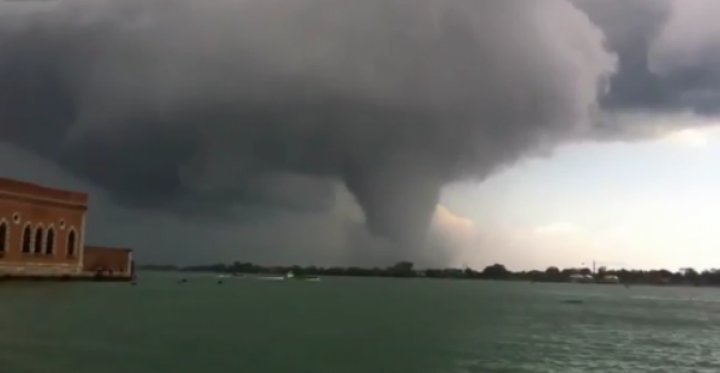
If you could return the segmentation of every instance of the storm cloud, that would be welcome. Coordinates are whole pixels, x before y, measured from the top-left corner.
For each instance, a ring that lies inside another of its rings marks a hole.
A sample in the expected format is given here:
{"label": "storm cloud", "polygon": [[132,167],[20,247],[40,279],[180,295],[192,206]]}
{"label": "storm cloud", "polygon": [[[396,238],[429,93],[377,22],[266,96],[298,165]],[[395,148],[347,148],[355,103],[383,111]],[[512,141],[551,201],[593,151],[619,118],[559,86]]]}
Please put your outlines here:
{"label": "storm cloud", "polygon": [[[578,7],[587,13],[591,20],[601,28],[607,39],[608,48],[618,55],[618,68],[611,81],[611,89],[600,101],[605,112],[621,113],[670,114],[680,112],[688,112],[703,116],[714,116],[718,114],[720,81],[719,76],[720,39],[717,35],[717,23],[712,21],[720,14],[720,7],[717,2],[710,0],[660,0],[654,1],[632,0],[572,0]],[[623,134],[627,129],[613,127],[614,131]]]}
{"label": "storm cloud", "polygon": [[[655,0],[502,0],[347,0],[57,0],[40,2],[0,2],[0,128],[2,142],[46,160],[107,198],[109,208],[201,222],[205,242],[230,230],[245,232],[226,241],[256,242],[261,247],[281,246],[276,236],[308,237],[310,245],[354,247],[354,263],[370,256],[398,259],[421,249],[443,186],[458,181],[482,179],[521,158],[550,152],[556,145],[582,139],[637,138],[636,119],[680,113],[709,116],[717,114],[720,83],[720,40],[713,20],[720,10],[714,1]],[[432,262],[447,261],[447,252],[423,253]]]}
{"label": "storm cloud", "polygon": [[332,184],[340,180],[361,205],[370,232],[404,243],[416,243],[427,227],[444,183],[466,179],[482,179],[502,165],[543,150],[585,131],[615,68],[616,57],[605,48],[603,34],[583,12],[567,1],[420,1],[214,0],[88,1],[58,0],[21,9],[22,4],[2,4],[0,26],[0,126],[5,140],[52,160],[77,176],[101,188],[121,205],[205,214],[221,214],[236,204],[309,209],[332,205]]}

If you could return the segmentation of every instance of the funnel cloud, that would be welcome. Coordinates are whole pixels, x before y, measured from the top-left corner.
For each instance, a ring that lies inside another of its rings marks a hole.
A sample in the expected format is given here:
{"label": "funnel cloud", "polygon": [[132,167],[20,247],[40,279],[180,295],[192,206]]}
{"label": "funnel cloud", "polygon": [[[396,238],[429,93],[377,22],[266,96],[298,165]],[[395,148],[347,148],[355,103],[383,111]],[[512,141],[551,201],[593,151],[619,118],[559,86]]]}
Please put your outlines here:
{"label": "funnel cloud", "polygon": [[[546,154],[557,144],[596,136],[604,112],[707,109],[715,96],[696,97],[690,71],[715,56],[682,57],[672,28],[685,27],[682,20],[665,24],[679,5],[643,6],[649,2],[543,0],[539,1],[415,0],[208,0],[57,0],[45,2],[0,2],[0,127],[3,142],[44,159],[106,195],[113,204],[122,208],[207,220],[247,222],[278,214],[322,214],[338,210],[338,188],[347,190],[361,210],[367,233],[404,250],[422,246],[443,186],[457,181],[480,180],[523,157]],[[624,8],[633,8],[623,20],[607,16]],[[715,36],[707,36],[696,44],[715,46]]]}

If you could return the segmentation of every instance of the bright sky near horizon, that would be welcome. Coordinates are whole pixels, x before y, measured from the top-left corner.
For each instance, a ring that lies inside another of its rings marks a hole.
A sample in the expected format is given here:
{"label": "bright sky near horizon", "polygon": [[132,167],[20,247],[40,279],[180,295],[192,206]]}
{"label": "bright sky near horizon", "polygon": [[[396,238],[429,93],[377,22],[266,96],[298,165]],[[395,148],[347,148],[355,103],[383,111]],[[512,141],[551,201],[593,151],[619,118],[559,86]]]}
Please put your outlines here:
{"label": "bright sky near horizon", "polygon": [[465,264],[476,266],[500,262],[517,269],[542,268],[552,265],[577,266],[595,260],[613,267],[653,268],[662,267],[673,269],[686,266],[701,268],[720,267],[720,235],[717,228],[720,221],[720,169],[714,163],[720,156],[720,127],[704,127],[679,130],[655,141],[621,142],[595,142],[570,145],[559,148],[549,158],[525,160],[481,183],[467,183],[446,188],[441,203],[453,214],[465,218],[473,227],[463,231],[466,247]]}

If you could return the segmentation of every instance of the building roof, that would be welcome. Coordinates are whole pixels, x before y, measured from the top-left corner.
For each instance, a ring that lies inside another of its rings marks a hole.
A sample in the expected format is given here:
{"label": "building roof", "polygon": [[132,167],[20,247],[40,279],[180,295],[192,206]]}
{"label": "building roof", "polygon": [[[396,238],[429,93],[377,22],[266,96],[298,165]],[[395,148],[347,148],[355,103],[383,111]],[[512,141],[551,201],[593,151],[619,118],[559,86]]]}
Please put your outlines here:
{"label": "building roof", "polygon": [[47,187],[27,182],[0,177],[0,196],[5,196],[25,198],[38,202],[43,202],[56,203],[73,206],[87,208],[88,200],[88,194],[86,193],[59,189]]}

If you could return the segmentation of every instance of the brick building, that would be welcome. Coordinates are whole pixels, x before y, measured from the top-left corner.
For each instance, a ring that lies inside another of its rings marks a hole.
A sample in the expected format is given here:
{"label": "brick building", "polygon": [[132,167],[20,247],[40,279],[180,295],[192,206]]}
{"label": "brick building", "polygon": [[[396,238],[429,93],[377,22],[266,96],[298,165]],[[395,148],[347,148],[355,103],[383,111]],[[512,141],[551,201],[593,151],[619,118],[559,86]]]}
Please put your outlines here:
{"label": "brick building", "polygon": [[99,275],[109,277],[128,277],[132,276],[133,271],[132,250],[128,249],[124,249],[90,246],[86,246],[84,251],[83,270],[85,273]]}
{"label": "brick building", "polygon": [[[9,179],[0,178],[0,277],[83,277],[89,275],[84,264],[85,254],[85,231],[86,213],[88,209],[88,195],[84,193],[61,190]],[[109,258],[109,264],[116,263],[118,254],[131,260],[130,250],[123,250],[113,255],[94,256],[96,266],[104,258]]]}

